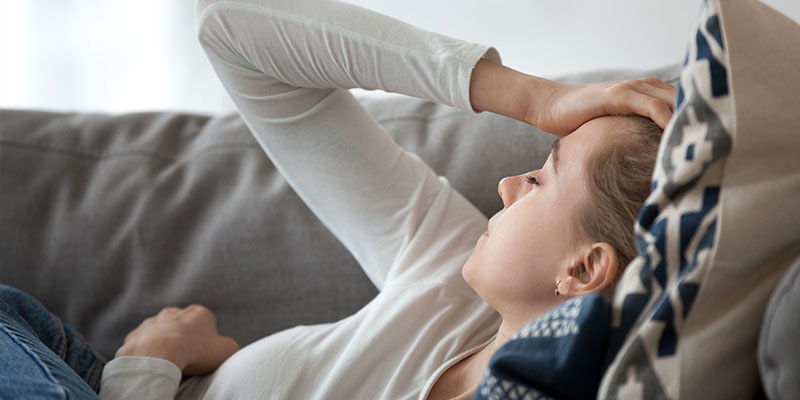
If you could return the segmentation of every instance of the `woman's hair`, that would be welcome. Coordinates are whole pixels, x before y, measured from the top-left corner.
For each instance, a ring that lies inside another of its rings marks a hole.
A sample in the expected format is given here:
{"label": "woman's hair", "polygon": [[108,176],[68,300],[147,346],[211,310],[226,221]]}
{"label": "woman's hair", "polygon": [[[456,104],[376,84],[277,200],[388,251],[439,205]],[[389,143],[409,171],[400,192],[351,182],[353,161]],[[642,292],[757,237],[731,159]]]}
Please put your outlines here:
{"label": "woman's hair", "polygon": [[651,189],[651,178],[656,161],[660,141],[663,130],[649,118],[636,115],[623,115],[620,122],[621,139],[600,147],[589,156],[586,166],[588,172],[587,193],[591,201],[585,202],[578,217],[578,222],[590,240],[610,243],[617,252],[619,264],[617,273],[612,278],[612,284],[602,293],[608,297],[612,296],[618,280],[627,266],[637,256],[633,230],[637,216]]}

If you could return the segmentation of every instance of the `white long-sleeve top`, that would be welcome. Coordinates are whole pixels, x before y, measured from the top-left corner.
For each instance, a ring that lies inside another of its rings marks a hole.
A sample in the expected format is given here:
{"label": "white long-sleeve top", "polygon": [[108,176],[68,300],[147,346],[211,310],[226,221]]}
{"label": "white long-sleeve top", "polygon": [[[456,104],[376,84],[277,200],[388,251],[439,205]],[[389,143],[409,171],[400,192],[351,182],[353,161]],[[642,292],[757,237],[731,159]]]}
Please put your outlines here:
{"label": "white long-sleeve top", "polygon": [[343,3],[314,0],[258,0],[198,1],[196,5],[198,36],[214,68],[250,130],[281,173],[306,204],[354,256],[380,292],[369,304],[352,316],[335,323],[296,327],[264,338],[241,349],[210,375],[182,379],[177,366],[165,360],[140,357],[120,357],[105,365],[100,396],[104,399],[262,399],[423,399],[444,370],[488,343],[499,329],[500,317],[462,280],[461,269],[481,234],[487,230],[487,218],[416,156],[399,147],[346,89],[356,87],[402,93],[450,105],[471,113],[469,86],[472,69],[482,56],[500,63],[498,52],[492,47],[469,43],[422,30],[374,12]]}

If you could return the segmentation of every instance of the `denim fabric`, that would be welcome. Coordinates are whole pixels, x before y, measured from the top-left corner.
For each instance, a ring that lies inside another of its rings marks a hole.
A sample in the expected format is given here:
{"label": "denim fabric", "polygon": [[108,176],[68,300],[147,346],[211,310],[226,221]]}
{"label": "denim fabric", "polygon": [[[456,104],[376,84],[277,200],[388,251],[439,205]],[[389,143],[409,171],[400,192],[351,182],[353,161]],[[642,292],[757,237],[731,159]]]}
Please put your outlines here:
{"label": "denim fabric", "polygon": [[34,298],[16,289],[0,284],[0,359],[0,399],[97,399],[102,371],[105,361],[93,351],[84,338],[47,310]]}

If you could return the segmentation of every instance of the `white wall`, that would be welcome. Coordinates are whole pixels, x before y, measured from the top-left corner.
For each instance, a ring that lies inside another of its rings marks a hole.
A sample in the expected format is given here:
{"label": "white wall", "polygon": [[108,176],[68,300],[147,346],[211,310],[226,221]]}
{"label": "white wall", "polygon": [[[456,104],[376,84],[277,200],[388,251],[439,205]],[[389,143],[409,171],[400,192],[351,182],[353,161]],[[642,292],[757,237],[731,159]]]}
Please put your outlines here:
{"label": "white wall", "polygon": [[[209,66],[195,38],[192,0],[0,0],[0,107],[117,112],[166,109],[214,112],[231,111],[232,106]],[[460,0],[351,0],[351,2],[392,16],[421,27],[467,40],[494,45],[500,50],[505,64],[531,74],[550,76],[599,68],[650,68],[681,61],[701,0],[644,1],[640,0]],[[800,21],[800,0],[768,0],[768,4]]]}

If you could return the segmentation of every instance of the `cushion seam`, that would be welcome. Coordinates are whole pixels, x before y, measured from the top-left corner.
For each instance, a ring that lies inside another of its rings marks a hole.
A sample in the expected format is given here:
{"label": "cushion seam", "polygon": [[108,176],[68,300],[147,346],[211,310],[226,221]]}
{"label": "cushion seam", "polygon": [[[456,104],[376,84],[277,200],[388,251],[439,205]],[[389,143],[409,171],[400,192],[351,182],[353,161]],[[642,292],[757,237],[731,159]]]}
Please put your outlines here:
{"label": "cushion seam", "polygon": [[143,149],[137,149],[123,150],[111,152],[90,152],[71,149],[64,147],[59,147],[23,141],[4,140],[0,142],[0,147],[7,146],[28,150],[68,156],[93,161],[101,161],[112,160],[118,158],[134,156],[146,156],[168,162],[173,162],[198,155],[216,151],[220,151],[238,149],[262,149],[254,142],[226,142],[202,147],[196,150],[183,154],[166,154],[151,150]]}

